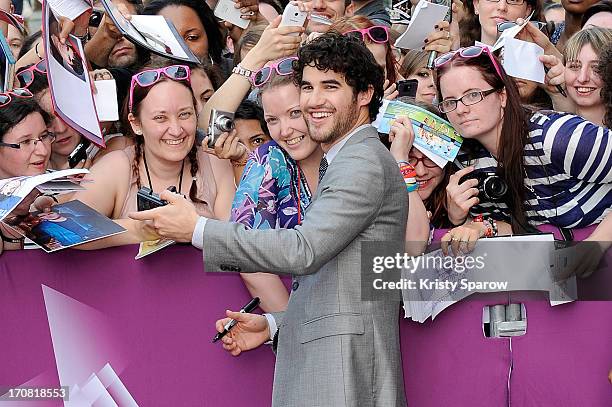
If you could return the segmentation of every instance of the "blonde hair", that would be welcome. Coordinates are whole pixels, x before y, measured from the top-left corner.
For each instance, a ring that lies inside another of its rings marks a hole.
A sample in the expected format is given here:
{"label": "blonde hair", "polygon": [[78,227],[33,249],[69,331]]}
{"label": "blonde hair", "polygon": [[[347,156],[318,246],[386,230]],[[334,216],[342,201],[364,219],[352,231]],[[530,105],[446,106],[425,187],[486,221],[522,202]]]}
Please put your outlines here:
{"label": "blonde hair", "polygon": [[577,60],[580,52],[585,45],[590,45],[598,56],[604,48],[609,44],[612,43],[612,30],[599,27],[589,27],[591,28],[584,29],[577,32],[566,42],[564,53],[564,63]]}

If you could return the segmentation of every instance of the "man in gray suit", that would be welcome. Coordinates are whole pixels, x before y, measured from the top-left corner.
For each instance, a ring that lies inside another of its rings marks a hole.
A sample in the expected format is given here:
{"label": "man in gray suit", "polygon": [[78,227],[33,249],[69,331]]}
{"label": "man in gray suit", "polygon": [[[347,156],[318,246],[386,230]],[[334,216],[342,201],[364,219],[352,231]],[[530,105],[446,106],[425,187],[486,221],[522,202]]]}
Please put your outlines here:
{"label": "man in gray suit", "polygon": [[[295,276],[287,309],[284,313],[269,315],[227,313],[239,322],[223,339],[225,349],[235,355],[258,346],[275,336],[278,344],[273,396],[273,406],[406,406],[398,334],[399,303],[391,301],[363,301],[361,294],[361,243],[367,241],[404,241],[408,206],[407,192],[396,162],[378,139],[377,130],[369,124],[377,115],[383,94],[383,72],[361,41],[330,32],[300,48],[295,66],[295,76],[301,90],[300,104],[313,140],[320,142],[325,153],[321,166],[322,179],[302,224],[294,229],[248,230],[241,225],[197,217],[188,200],[166,191],[161,196],[171,204],[146,212],[129,215],[140,220],[152,220],[158,233],[179,241],[189,241],[203,249],[205,270],[215,272],[250,272],[289,273]],[[216,323],[220,331],[226,319]]]}

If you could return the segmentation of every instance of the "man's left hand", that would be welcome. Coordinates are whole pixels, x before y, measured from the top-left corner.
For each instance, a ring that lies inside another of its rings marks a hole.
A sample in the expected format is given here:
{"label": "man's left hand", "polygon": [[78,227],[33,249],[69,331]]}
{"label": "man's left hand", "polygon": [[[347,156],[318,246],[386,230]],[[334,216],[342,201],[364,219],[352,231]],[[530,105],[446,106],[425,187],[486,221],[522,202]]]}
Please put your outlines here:
{"label": "man's left hand", "polygon": [[146,211],[129,213],[129,217],[135,220],[144,221],[149,221],[159,236],[173,240],[177,242],[191,242],[193,233],[199,218],[197,213],[193,204],[181,195],[166,190],[160,193],[160,198],[168,202],[167,205]]}

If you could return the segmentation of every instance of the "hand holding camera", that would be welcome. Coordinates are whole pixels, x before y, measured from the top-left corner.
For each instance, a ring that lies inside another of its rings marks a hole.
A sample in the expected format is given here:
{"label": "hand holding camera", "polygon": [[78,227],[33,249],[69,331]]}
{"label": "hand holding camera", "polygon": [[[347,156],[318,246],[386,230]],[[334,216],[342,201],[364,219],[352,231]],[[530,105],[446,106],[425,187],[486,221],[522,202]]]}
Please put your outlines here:
{"label": "hand holding camera", "polygon": [[203,144],[206,148],[207,152],[216,156],[221,159],[228,159],[235,162],[245,160],[249,150],[240,141],[235,132],[234,115],[233,113],[212,109],[210,117],[207,136],[203,139]]}
{"label": "hand holding camera", "polygon": [[478,187],[478,180],[472,179],[461,181],[464,176],[474,171],[474,167],[465,167],[449,177],[449,182],[446,188],[447,203],[449,219],[453,225],[459,225],[464,222],[468,215],[470,208],[480,202],[478,196],[479,192]]}
{"label": "hand holding camera", "polygon": [[[157,208],[168,204],[168,202],[160,198],[160,196],[152,191],[150,188],[142,186],[137,193],[137,205],[138,211],[144,211]],[[168,191],[176,193],[177,191],[175,186],[169,186]]]}

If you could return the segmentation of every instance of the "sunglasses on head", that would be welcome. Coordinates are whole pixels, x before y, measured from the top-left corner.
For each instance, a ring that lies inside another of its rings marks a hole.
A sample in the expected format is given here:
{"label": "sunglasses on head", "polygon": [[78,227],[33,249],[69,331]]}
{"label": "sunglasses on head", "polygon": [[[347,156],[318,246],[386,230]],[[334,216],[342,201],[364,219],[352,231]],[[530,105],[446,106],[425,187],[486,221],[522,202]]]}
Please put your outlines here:
{"label": "sunglasses on head", "polygon": [[16,88],[11,91],[4,93],[0,93],[0,108],[7,106],[13,99],[13,97],[22,99],[31,98],[34,96],[28,89],[22,88]]}
{"label": "sunglasses on head", "polygon": [[31,85],[35,78],[35,71],[46,76],[47,70],[46,58],[37,63],[23,70],[16,74],[17,78],[20,82],[20,84],[23,88],[27,88]]}
{"label": "sunglasses on head", "polygon": [[366,43],[366,35],[373,43],[385,43],[389,41],[389,32],[387,27],[383,26],[373,26],[368,28],[351,30],[344,33],[344,35],[356,38]]}
{"label": "sunglasses on head", "polygon": [[257,87],[261,87],[270,80],[273,70],[279,75],[284,76],[293,74],[293,61],[295,61],[299,58],[292,56],[277,61],[270,65],[264,67],[257,71],[252,74],[251,79],[253,86]]}
{"label": "sunglasses on head", "polygon": [[458,49],[458,50],[449,52],[435,59],[434,64],[435,69],[438,69],[444,65],[451,61],[458,56],[462,58],[467,59],[475,58],[480,56],[484,53],[488,56],[494,67],[499,77],[502,78],[501,71],[497,62],[495,58],[487,47],[476,46],[472,46]]}
{"label": "sunglasses on head", "polygon": [[157,69],[144,70],[132,76],[129,95],[129,112],[132,112],[133,98],[133,92],[136,85],[143,87],[148,87],[153,85],[159,81],[164,76],[172,80],[179,81],[185,80],[185,81],[190,82],[190,67],[183,65],[174,65]]}

